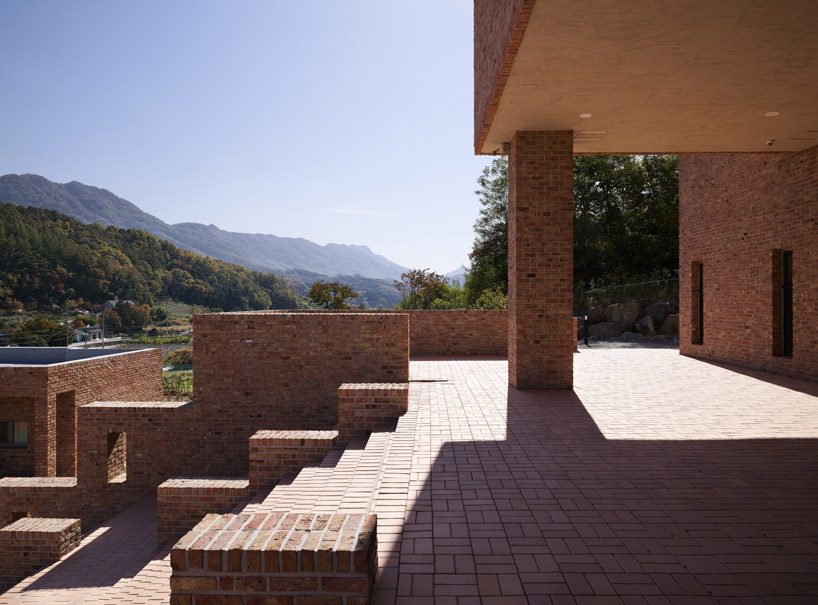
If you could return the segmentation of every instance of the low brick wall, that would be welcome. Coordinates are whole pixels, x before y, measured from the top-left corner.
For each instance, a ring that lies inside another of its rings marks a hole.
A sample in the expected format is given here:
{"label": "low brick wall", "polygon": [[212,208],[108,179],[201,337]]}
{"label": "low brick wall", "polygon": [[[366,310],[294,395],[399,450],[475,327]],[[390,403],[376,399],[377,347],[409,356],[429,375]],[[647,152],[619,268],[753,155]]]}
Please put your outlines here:
{"label": "low brick wall", "polygon": [[408,310],[410,318],[410,351],[413,356],[433,355],[438,356],[469,356],[473,355],[506,356],[508,351],[508,315],[506,310]]}
{"label": "low brick wall", "polygon": [[377,574],[376,516],[363,514],[308,514],[257,513],[233,515],[208,515],[175,545],[171,553],[172,576],[170,580],[172,605],[195,605],[199,603],[285,603],[295,605],[322,604],[365,605],[371,598]]}
{"label": "low brick wall", "polygon": [[81,504],[77,488],[77,479],[70,477],[7,477],[0,479],[0,526],[5,526],[20,517],[72,517]]}
{"label": "low brick wall", "polygon": [[80,519],[42,518],[27,518],[21,518],[0,530],[0,590],[6,590],[18,581],[55,562],[73,549],[80,543]]}
{"label": "low brick wall", "polygon": [[157,536],[159,544],[172,544],[196,525],[207,513],[225,513],[231,511],[249,495],[249,481],[242,479],[176,478],[164,482],[157,489]]}
{"label": "low brick wall", "polygon": [[393,423],[408,410],[408,401],[409,385],[404,383],[390,384],[350,384],[342,384],[338,391],[339,436],[342,443],[348,443],[352,440],[366,438],[372,431]]}
{"label": "low brick wall", "polygon": [[258,431],[249,440],[249,483],[253,491],[273,486],[286,474],[296,472],[305,467],[319,463],[338,442],[338,431],[288,431]]}

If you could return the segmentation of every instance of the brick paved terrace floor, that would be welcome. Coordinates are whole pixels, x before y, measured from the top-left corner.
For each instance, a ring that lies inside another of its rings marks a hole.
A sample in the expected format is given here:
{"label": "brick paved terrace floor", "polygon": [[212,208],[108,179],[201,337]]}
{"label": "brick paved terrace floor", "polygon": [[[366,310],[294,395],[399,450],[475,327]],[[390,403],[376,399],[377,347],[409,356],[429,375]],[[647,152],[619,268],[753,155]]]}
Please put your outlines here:
{"label": "brick paved terrace floor", "polygon": [[[373,446],[340,459],[336,452],[318,469],[249,505],[263,508],[293,501],[323,508],[365,506],[379,515],[380,574],[376,602],[389,604],[642,603],[818,603],[818,384],[695,361],[669,349],[589,349],[575,354],[575,391],[517,391],[508,388],[505,360],[415,360],[411,365],[410,409],[389,436],[378,435]],[[107,533],[87,538],[81,550],[11,590],[2,602],[83,602],[146,602],[147,598],[167,600],[168,560],[152,544],[155,528],[150,507],[144,503],[113,520]],[[365,469],[356,481],[339,476]],[[295,485],[305,493],[292,494]],[[106,539],[105,549],[94,545]]]}

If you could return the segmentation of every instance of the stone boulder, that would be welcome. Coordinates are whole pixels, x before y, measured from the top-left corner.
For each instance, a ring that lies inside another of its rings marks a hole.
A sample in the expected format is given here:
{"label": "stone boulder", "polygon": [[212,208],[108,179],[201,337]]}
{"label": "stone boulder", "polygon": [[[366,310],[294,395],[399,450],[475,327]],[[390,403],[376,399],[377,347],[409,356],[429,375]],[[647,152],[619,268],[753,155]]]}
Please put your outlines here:
{"label": "stone boulder", "polygon": [[633,331],[635,323],[640,316],[640,304],[636,301],[627,301],[629,302],[609,305],[606,309],[606,315],[609,322],[617,323],[621,331]]}
{"label": "stone boulder", "polygon": [[677,336],[679,332],[679,318],[678,314],[674,313],[672,314],[668,314],[665,320],[662,324],[660,330],[660,334],[668,336]]}
{"label": "stone boulder", "polygon": [[651,317],[653,321],[653,325],[657,327],[662,325],[667,317],[673,310],[670,303],[665,301],[656,301],[646,307],[645,312],[646,315]]}
{"label": "stone boulder", "polygon": [[636,322],[636,329],[639,334],[643,336],[654,336],[655,332],[654,323],[652,318],[650,315],[646,315]]}
{"label": "stone boulder", "polygon": [[588,331],[589,337],[608,338],[619,336],[622,332],[622,330],[616,322],[603,322],[601,323],[595,324],[588,327]]}
{"label": "stone boulder", "polygon": [[600,306],[589,308],[587,315],[588,319],[587,320],[588,325],[596,324],[601,323],[607,321],[606,312],[605,308]]}

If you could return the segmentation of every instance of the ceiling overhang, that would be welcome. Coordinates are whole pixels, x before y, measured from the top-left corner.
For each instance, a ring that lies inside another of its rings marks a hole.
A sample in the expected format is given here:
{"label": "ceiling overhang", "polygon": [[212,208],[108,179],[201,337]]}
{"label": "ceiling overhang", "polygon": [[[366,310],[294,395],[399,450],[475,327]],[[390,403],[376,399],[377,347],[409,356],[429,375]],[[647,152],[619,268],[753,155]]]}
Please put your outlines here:
{"label": "ceiling overhang", "polygon": [[[490,82],[480,77],[476,55],[476,96],[491,97],[490,110],[476,116],[476,152],[485,154],[500,153],[516,131],[574,130],[574,153],[655,153],[793,151],[818,145],[818,6],[811,0],[617,0],[530,0],[511,22],[511,31],[499,52],[505,65]],[[482,52],[493,40],[483,40],[477,23],[479,0],[475,12],[475,53]]]}

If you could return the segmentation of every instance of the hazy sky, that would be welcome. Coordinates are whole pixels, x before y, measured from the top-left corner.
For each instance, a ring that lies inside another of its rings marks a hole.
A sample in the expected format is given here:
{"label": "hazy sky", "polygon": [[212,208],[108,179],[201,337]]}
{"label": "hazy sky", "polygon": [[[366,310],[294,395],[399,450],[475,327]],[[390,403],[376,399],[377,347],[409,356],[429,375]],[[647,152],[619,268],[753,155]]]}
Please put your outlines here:
{"label": "hazy sky", "polygon": [[473,194],[476,178],[489,159],[473,155],[472,0],[446,0],[146,2],[3,0],[0,13],[0,173],[37,173],[57,182],[76,180],[111,190],[167,222],[191,221],[215,224],[224,229],[305,237],[316,242],[361,243],[403,265],[449,271],[467,259],[479,204]]}

